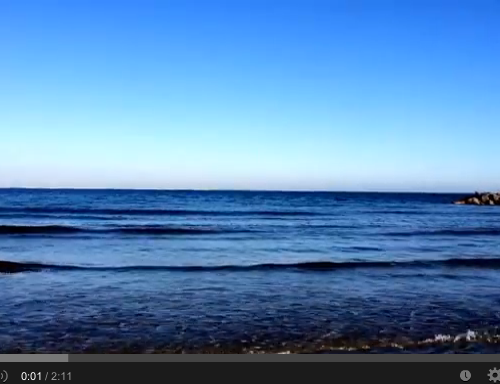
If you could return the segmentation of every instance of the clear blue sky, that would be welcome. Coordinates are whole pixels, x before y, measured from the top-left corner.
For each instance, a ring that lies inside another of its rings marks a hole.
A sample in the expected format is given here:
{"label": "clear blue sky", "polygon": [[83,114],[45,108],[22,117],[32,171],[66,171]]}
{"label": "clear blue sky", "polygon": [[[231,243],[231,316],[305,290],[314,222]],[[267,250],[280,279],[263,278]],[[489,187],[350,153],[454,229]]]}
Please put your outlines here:
{"label": "clear blue sky", "polygon": [[180,1],[124,0],[0,0],[0,186],[63,187],[175,188],[459,191],[500,188],[500,1],[496,0],[287,0],[184,0]]}

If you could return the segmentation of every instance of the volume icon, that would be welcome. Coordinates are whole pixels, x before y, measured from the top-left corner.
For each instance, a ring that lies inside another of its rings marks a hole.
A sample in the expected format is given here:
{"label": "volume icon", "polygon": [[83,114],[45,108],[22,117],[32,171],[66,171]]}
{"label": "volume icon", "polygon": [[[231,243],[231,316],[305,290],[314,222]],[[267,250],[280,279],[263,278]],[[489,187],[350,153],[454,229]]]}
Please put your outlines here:
{"label": "volume icon", "polygon": [[6,383],[8,379],[8,375],[7,371],[4,370],[0,372],[0,382],[5,383]]}

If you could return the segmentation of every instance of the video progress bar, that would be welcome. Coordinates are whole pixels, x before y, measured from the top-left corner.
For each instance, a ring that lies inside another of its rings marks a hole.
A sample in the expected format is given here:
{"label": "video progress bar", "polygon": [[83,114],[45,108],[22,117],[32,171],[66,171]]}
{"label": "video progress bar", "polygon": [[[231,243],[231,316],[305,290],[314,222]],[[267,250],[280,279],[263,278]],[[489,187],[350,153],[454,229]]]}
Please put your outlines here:
{"label": "video progress bar", "polygon": [[72,362],[356,362],[391,363],[395,362],[408,363],[424,363],[433,362],[440,363],[444,362],[451,363],[496,363],[500,365],[500,355],[473,354],[469,355],[464,354],[428,355],[378,355],[348,354],[296,355],[292,354],[288,355],[267,354],[255,355],[250,354],[230,355],[213,355],[193,354],[189,355],[159,354],[74,354],[0,354],[0,363],[17,362],[27,362],[34,363],[45,362],[49,363]]}

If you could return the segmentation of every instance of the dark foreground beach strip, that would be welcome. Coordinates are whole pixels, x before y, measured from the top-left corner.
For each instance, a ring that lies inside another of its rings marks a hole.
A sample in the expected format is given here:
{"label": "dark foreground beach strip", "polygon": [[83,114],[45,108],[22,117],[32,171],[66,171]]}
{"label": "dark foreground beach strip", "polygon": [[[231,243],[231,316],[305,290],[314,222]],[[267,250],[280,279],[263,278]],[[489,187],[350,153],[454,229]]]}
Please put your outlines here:
{"label": "dark foreground beach strip", "polygon": [[350,269],[378,269],[401,268],[437,268],[441,267],[460,268],[484,268],[495,269],[500,268],[500,258],[476,258],[472,259],[460,258],[452,258],[452,259],[398,262],[382,261],[329,262],[327,261],[292,263],[288,264],[271,263],[248,265],[230,265],[200,266],[196,265],[188,266],[163,266],[159,265],[153,266],[144,265],[124,266],[97,266],[93,267],[73,265],[15,262],[9,261],[0,261],[0,272],[5,274],[12,273],[46,271],[85,271],[90,272],[94,271],[123,272],[131,271],[172,272],[219,272],[223,271],[232,272],[271,271],[312,271],[323,272]]}
{"label": "dark foreground beach strip", "polygon": [[125,354],[130,353],[145,354],[292,354],[331,353],[491,353],[500,353],[500,337],[495,331],[479,333],[469,331],[458,335],[436,335],[415,340],[404,336],[378,339],[346,337],[329,338],[329,336],[299,340],[283,341],[269,341],[261,340],[257,341],[215,342],[208,344],[195,344],[187,343],[183,345],[149,345],[139,342],[118,341],[90,343],[86,342],[70,345],[66,342],[45,342],[43,347],[31,347],[23,343],[14,347],[0,348],[0,353],[90,353]]}

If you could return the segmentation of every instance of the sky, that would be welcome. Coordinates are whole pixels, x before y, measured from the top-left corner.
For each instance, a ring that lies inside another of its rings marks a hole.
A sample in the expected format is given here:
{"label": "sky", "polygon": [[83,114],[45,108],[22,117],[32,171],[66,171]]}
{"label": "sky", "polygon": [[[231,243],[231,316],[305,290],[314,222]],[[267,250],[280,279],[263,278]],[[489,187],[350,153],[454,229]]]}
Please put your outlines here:
{"label": "sky", "polygon": [[444,191],[500,190],[500,0],[489,0],[125,0],[0,0],[0,187],[319,190],[396,191]]}

